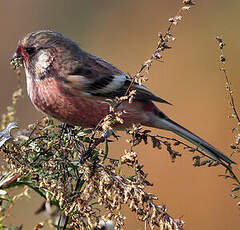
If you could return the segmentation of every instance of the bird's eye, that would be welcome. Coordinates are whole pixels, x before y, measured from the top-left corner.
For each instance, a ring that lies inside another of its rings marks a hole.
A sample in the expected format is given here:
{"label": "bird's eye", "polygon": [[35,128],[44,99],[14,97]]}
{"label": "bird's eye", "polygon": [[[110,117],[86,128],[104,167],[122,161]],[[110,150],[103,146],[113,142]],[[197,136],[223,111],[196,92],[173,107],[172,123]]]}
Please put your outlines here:
{"label": "bird's eye", "polygon": [[35,53],[36,49],[35,47],[26,47],[25,50],[28,55],[31,55]]}

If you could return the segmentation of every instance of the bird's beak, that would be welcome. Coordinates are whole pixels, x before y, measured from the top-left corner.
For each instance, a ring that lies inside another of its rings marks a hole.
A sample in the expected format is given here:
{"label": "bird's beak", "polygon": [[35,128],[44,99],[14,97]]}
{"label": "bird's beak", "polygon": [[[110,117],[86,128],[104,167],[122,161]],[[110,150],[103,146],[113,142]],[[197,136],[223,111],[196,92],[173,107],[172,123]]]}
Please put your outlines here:
{"label": "bird's beak", "polygon": [[16,52],[15,52],[12,57],[11,60],[12,61],[14,61],[16,59],[22,59],[23,57],[19,54]]}
{"label": "bird's beak", "polygon": [[23,64],[23,56],[22,56],[20,51],[20,47],[17,47],[17,49],[15,53],[13,55],[10,61],[10,64],[15,70],[20,68]]}

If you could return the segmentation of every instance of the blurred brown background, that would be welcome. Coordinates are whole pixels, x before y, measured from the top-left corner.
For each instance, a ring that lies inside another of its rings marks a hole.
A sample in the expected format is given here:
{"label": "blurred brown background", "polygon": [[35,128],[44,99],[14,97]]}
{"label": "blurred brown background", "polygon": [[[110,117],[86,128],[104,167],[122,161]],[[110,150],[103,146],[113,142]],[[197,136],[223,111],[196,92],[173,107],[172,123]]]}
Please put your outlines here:
{"label": "blurred brown background", "polygon": [[[240,46],[239,42],[240,30],[239,14],[240,6],[240,0],[201,0],[191,11],[186,13],[183,22],[173,29],[177,39],[171,50],[167,54],[164,63],[155,63],[151,70],[150,79],[146,84],[156,94],[174,104],[174,106],[159,105],[170,117],[204,138],[227,154],[231,153],[229,146],[233,141],[232,129],[235,123],[226,117],[232,112],[228,105],[228,97],[225,90],[225,83],[223,75],[218,68],[219,51],[215,39],[216,34],[224,35],[227,45],[225,51],[237,102],[239,102],[239,60]],[[1,101],[0,110],[2,114],[10,102],[12,93],[16,89],[17,81],[16,74],[10,69],[9,60],[15,49],[18,40],[28,32],[43,29],[51,29],[62,33],[78,42],[82,48],[106,59],[128,73],[134,74],[142,63],[149,57],[157,41],[157,32],[165,31],[168,25],[168,18],[174,16],[181,4],[181,0],[153,0],[149,1],[139,0],[132,1],[124,0],[119,1],[95,0],[90,1],[84,0],[75,1],[53,0],[43,0],[39,1],[23,0],[4,1],[0,0],[1,48],[0,60],[1,76],[0,95]],[[186,151],[175,163],[171,163],[167,153],[141,145],[136,149],[139,153],[139,157],[149,175],[149,179],[155,184],[151,191],[158,195],[161,203],[167,204],[169,213],[175,217],[181,217],[186,221],[185,229],[216,229],[220,230],[227,229],[236,230],[240,229],[240,210],[236,205],[236,201],[229,197],[231,182],[217,176],[225,171],[221,168],[193,168],[192,163],[192,155]],[[23,229],[33,229],[34,224],[44,219],[43,215],[36,216],[32,213],[39,207],[40,197],[35,197],[34,202],[24,199],[18,202],[15,208],[11,209],[9,222],[13,224],[23,224]],[[17,116],[21,127],[42,117],[33,107],[25,92],[25,96],[18,105]],[[144,229],[143,224],[136,221],[134,215],[125,212],[128,218],[125,229]],[[121,154],[128,145],[121,137],[120,144],[116,144],[111,147],[111,154]],[[154,133],[166,134],[168,133],[154,129]]]}

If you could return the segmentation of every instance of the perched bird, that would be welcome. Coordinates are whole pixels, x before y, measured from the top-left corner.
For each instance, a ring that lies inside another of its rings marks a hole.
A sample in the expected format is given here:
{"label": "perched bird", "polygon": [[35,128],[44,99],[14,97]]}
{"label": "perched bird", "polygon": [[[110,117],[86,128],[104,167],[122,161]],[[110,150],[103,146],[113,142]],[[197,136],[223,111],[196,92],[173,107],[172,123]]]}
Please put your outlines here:
{"label": "perched bird", "polygon": [[[67,124],[85,127],[96,127],[100,120],[106,116],[109,112],[109,105],[103,102],[105,99],[119,97],[123,96],[130,85],[131,79],[117,68],[108,62],[98,57],[84,51],[74,42],[60,33],[48,30],[43,30],[27,34],[23,39],[19,41],[16,51],[12,59],[14,61],[22,62],[26,73],[28,95],[36,108],[44,113],[53,117]],[[129,127],[134,123],[139,123],[143,125],[171,131],[187,140],[202,150],[212,159],[218,162],[230,164],[235,162],[208,143],[172,120],[156,107],[153,101],[163,103],[170,103],[153,94],[149,89],[135,82],[131,88],[136,91],[133,103],[123,102],[118,108],[119,111],[125,110],[122,116],[123,124],[119,123],[113,125],[118,129]]]}

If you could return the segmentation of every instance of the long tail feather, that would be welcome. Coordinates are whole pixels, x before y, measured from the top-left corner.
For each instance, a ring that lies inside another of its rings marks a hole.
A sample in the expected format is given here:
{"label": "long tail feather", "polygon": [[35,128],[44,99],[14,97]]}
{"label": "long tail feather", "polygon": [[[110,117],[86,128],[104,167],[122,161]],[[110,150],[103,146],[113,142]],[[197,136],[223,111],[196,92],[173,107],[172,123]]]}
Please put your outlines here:
{"label": "long tail feather", "polygon": [[194,134],[190,131],[183,127],[167,117],[163,117],[165,118],[160,118],[158,124],[157,123],[158,128],[165,129],[171,131],[190,142],[200,149],[204,151],[209,157],[221,163],[224,162],[228,164],[237,164],[227,156],[205,141],[201,138]]}

